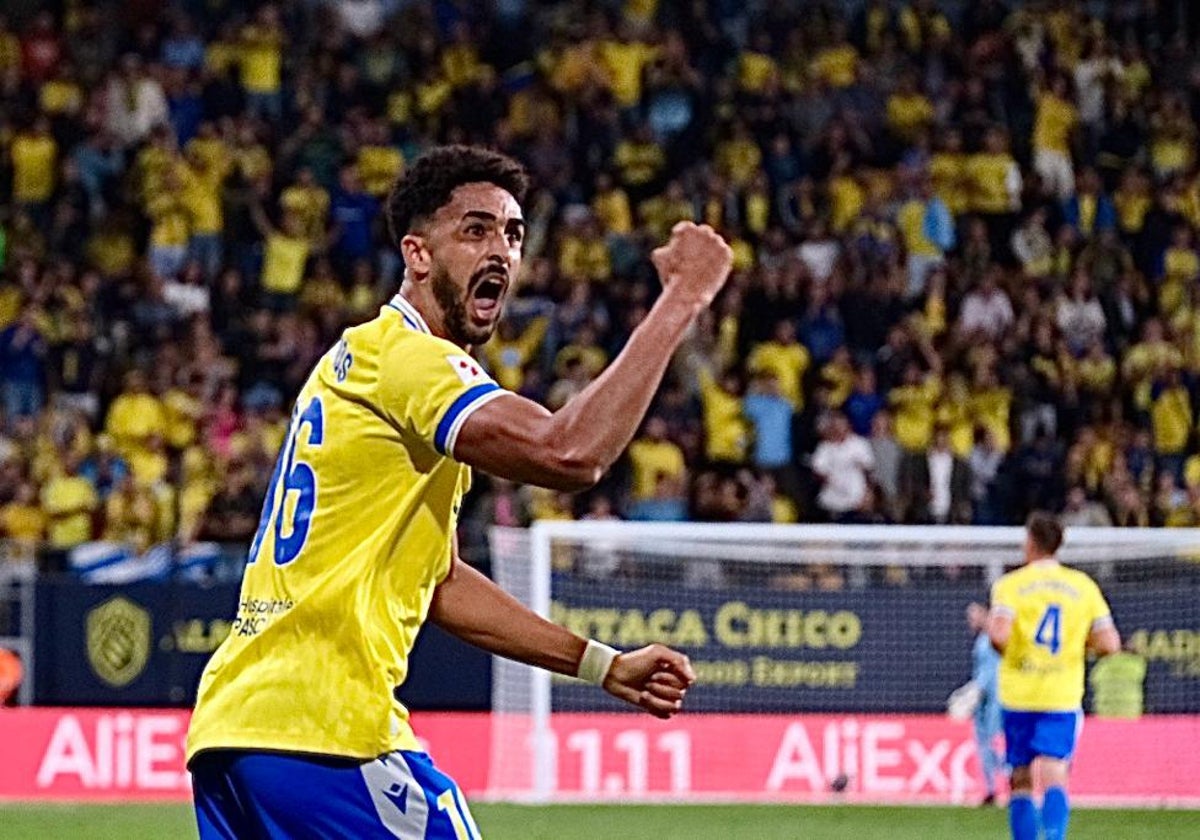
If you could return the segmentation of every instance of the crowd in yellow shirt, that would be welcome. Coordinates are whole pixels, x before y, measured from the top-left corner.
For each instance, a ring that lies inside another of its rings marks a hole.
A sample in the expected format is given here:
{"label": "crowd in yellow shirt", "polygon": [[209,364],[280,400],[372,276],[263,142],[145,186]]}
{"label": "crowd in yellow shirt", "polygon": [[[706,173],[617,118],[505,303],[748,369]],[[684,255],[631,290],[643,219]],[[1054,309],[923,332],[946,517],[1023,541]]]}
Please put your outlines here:
{"label": "crowd in yellow shirt", "polygon": [[[517,279],[513,317],[477,355],[502,385],[558,406],[580,393],[623,345],[658,293],[645,253],[684,218],[715,226],[734,247],[734,279],[695,333],[707,372],[676,362],[656,408],[666,422],[631,448],[610,508],[624,514],[630,499],[660,513],[789,519],[819,517],[805,465],[832,411],[845,411],[874,445],[920,464],[944,429],[956,460],[985,466],[993,448],[1021,482],[1048,433],[1061,471],[1114,511],[1131,485],[1145,498],[1147,522],[1200,522],[1200,459],[1195,458],[1200,360],[1200,180],[1195,171],[1196,122],[1163,50],[1079,10],[1024,5],[996,21],[971,4],[867,3],[859,19],[834,8],[810,19],[787,7],[761,19],[741,6],[683,27],[668,4],[634,0],[581,20],[557,2],[527,24],[529,38],[504,39],[477,21],[400,10],[375,33],[321,38],[304,15],[208,4],[189,66],[168,63],[164,31],[141,35],[142,76],[168,106],[134,142],[110,136],[110,79],[126,65],[97,66],[71,14],[55,23],[72,60],[41,68],[23,52],[22,31],[0,28],[0,77],[20,85],[0,124],[0,331],[31,308],[50,351],[40,364],[43,411],[59,411],[66,358],[96,364],[96,394],[67,394],[67,405],[91,405],[88,444],[61,445],[40,413],[33,432],[2,432],[23,439],[21,483],[0,488],[0,528],[14,539],[63,545],[79,538],[113,538],[144,547],[181,528],[204,529],[208,504],[279,444],[259,402],[285,407],[305,366],[349,324],[373,316],[403,270],[377,217],[365,225],[370,251],[347,258],[340,240],[355,209],[338,177],[349,172],[363,187],[350,198],[385,203],[392,183],[433,142],[478,142],[516,153],[532,170],[526,276]],[[793,474],[755,468],[765,430],[763,404],[791,418]],[[997,277],[1001,298],[972,302],[987,315],[966,338],[961,313],[986,277]],[[1153,510],[1164,475],[1195,500],[1195,514]],[[71,344],[71,325],[94,307],[98,360]],[[102,448],[124,471],[100,490],[92,471]],[[574,516],[579,511],[553,494],[538,505],[549,516]],[[196,392],[185,371],[204,365],[214,372]],[[880,503],[859,513],[870,522],[894,509]],[[125,372],[166,370],[127,386]],[[749,514],[747,498],[767,496],[770,506]],[[886,497],[889,477],[880,474],[871,496]],[[1090,290],[1073,298],[1079,274]]]}

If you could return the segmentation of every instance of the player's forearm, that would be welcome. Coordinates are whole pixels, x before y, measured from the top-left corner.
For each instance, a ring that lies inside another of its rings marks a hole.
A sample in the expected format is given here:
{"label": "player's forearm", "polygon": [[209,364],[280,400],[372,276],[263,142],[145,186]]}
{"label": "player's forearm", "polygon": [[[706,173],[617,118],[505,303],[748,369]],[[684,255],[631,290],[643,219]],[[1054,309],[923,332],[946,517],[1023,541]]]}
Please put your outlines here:
{"label": "player's forearm", "polygon": [[491,653],[561,674],[576,675],[587,641],[534,613],[476,570],[456,559],[451,574],[437,589],[430,611],[430,619],[442,629],[467,642]]}
{"label": "player's forearm", "polygon": [[1121,649],[1121,643],[1120,636],[1115,626],[1110,624],[1104,627],[1093,630],[1089,637],[1088,644],[1089,649],[1098,656],[1106,656],[1118,653]]}
{"label": "player's forearm", "polygon": [[672,357],[700,309],[689,301],[673,296],[668,288],[654,306],[647,318],[635,329],[626,346],[609,367],[592,383],[551,418],[548,443],[563,450],[569,460],[590,465],[597,471],[597,478],[612,465],[628,445],[641,422],[660,384]]}
{"label": "player's forearm", "polygon": [[1010,615],[993,612],[988,621],[987,634],[994,650],[1003,655],[1011,634],[1012,623]]}

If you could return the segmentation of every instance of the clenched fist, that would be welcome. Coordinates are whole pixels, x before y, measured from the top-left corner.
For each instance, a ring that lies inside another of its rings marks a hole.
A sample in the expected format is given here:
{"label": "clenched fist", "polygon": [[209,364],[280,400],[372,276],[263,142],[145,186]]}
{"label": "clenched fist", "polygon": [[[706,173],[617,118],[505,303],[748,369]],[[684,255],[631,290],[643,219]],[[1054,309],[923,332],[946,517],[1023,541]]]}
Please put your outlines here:
{"label": "clenched fist", "polygon": [[665,719],[680,711],[686,691],[695,681],[695,674],[686,655],[659,644],[652,644],[637,650],[622,653],[614,659],[602,687],[614,696],[639,707],[657,717]]}
{"label": "clenched fist", "polygon": [[708,225],[698,225],[688,220],[676,224],[667,243],[653,251],[651,258],[663,285],[670,295],[702,308],[708,307],[727,280],[732,266],[733,253],[726,241]]}

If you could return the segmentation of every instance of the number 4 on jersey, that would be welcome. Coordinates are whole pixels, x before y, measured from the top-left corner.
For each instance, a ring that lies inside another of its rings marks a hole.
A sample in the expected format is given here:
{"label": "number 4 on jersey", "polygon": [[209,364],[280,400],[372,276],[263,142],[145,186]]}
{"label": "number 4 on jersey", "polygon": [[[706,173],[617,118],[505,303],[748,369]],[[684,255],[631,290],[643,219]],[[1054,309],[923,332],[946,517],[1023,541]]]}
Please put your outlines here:
{"label": "number 4 on jersey", "polygon": [[[311,518],[317,501],[317,483],[315,473],[309,464],[296,459],[297,439],[306,425],[308,429],[307,446],[318,447],[322,444],[324,428],[323,407],[319,398],[314,397],[298,417],[294,416],[293,422],[272,474],[259,525],[249,552],[247,563],[256,562],[267,529],[274,517],[275,543],[274,560],[277,566],[293,562],[300,553],[308,536]],[[291,522],[285,535],[284,521],[288,497],[292,491],[300,494],[291,510]]]}
{"label": "number 4 on jersey", "polygon": [[1048,648],[1052,655],[1057,655],[1061,647],[1061,604],[1049,604],[1038,623],[1034,638],[1034,643],[1040,646]]}

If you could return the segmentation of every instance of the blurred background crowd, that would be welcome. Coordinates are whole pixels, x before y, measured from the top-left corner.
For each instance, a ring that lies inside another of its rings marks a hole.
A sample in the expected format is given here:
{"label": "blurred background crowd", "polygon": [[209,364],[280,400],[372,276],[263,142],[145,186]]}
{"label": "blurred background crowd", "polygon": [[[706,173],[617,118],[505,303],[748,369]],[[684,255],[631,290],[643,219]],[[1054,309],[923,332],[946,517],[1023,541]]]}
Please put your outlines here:
{"label": "blurred background crowd", "polygon": [[9,2],[0,22],[0,536],[57,553],[94,538],[146,546],[175,540],[244,543],[251,538],[294,393],[343,327],[373,317],[403,273],[379,213],[390,184],[422,149],[441,142],[485,143],[522,159],[533,175],[524,276],[497,335],[477,354],[501,385],[557,408],[579,392],[618,351],[658,291],[647,254],[681,218],[711,223],[735,245],[735,278],[680,353],[643,429],[620,466],[596,491],[577,498],[482,480],[464,517],[466,549],[480,545],[487,526],[550,518],[1015,524],[1033,507],[1064,511],[1069,525],[1200,525],[1200,461],[1195,443],[1200,351],[1200,169],[1196,157],[1200,88],[1200,9],[1174,0],[778,3],[761,0],[292,0],[266,5],[217,0]]}

